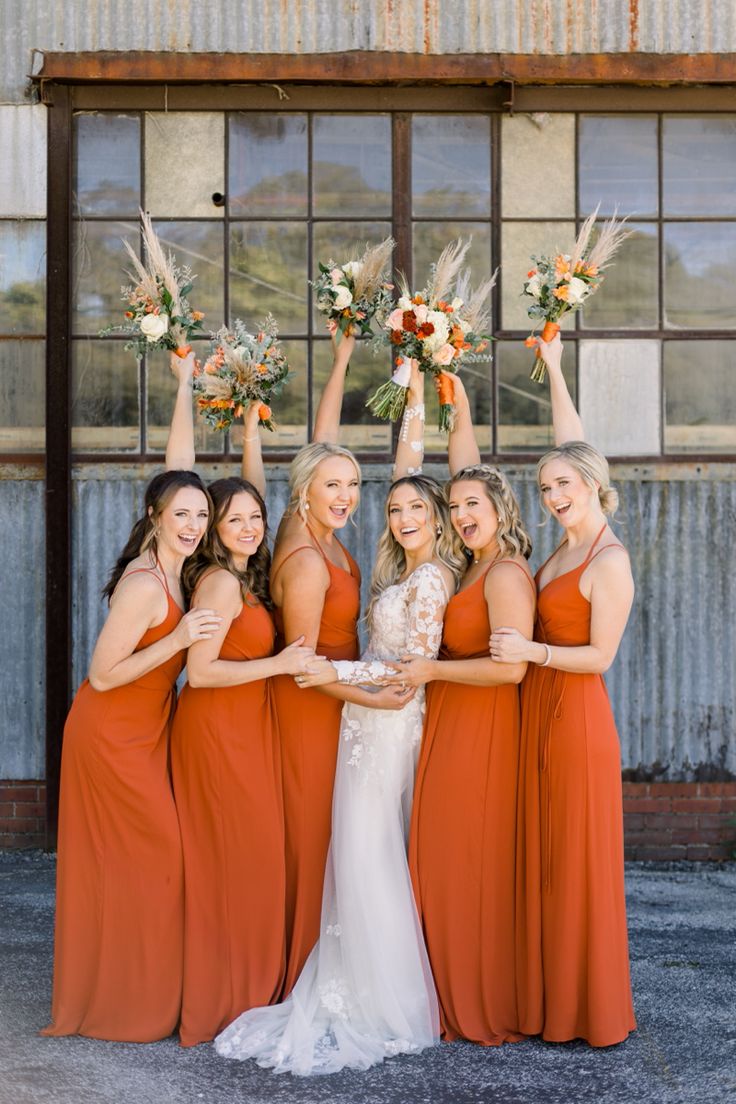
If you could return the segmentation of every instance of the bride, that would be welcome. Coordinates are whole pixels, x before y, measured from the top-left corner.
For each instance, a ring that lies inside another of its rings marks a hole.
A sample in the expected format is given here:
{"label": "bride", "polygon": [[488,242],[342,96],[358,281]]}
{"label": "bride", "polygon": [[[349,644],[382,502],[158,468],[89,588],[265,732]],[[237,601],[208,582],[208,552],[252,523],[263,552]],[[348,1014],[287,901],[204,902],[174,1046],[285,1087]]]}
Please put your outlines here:
{"label": "bride", "polygon": [[[436,996],[414,902],[406,854],[416,760],[421,739],[424,704],[422,688],[399,712],[381,711],[348,702],[343,708],[333,801],[332,836],[325,874],[320,935],[290,996],[281,1004],[247,1010],[214,1040],[219,1055],[240,1060],[254,1058],[259,1065],[299,1075],[328,1074],[344,1068],[365,1069],[392,1055],[417,1052],[438,1042],[439,1028]],[[463,562],[455,544],[447,508],[439,485],[415,470],[392,483],[386,505],[386,525],[378,545],[367,618],[370,643],[360,662],[316,660],[296,682],[305,687],[336,683],[377,687],[393,670],[390,662],[409,652],[434,658],[439,650],[445,606],[458,581]],[[422,391],[415,371],[396,460],[397,469],[407,445],[421,461]]]}

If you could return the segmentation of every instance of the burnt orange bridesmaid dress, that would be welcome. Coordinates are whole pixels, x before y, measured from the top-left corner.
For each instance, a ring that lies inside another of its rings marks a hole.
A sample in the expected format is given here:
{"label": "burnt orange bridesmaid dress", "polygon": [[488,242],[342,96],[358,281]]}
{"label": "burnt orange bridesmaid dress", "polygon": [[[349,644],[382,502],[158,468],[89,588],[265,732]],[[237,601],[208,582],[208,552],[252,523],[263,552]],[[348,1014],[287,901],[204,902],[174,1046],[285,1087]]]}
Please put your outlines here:
{"label": "burnt orange bridesmaid dress", "polygon": [[[187,685],[182,690],[172,730],[172,764],[175,798],[181,827],[185,876],[184,975],[180,1039],[186,1047],[210,1040],[246,1009],[271,1003],[279,994],[284,972],[284,838],[280,759],[269,681],[264,679],[229,687],[197,689]],[[275,632],[272,618],[264,606],[245,603],[228,630],[219,656],[225,661],[253,660],[273,655]]]}
{"label": "burnt orange bridesmaid dress", "polygon": [[[462,1038],[488,1046],[519,1040],[514,961],[515,851],[519,732],[519,696],[517,684],[482,687],[438,681],[428,684],[424,735],[416,779],[409,854],[416,899],[440,1004],[442,1036],[446,1041]],[[488,655],[491,630],[483,589],[486,573],[450,599],[445,614],[441,659],[460,660]]]}
{"label": "burnt orange bridesmaid dress", "polygon": [[[624,885],[622,795],[619,741],[603,676],[596,674],[578,674],[530,665],[522,686],[522,734],[520,772],[518,900],[518,969],[521,1030],[558,1042],[582,1037],[595,1047],[619,1043],[636,1027],[630,985]],[[589,644],[591,605],[580,593],[579,582],[606,527],[602,527],[582,565],[551,580],[539,592],[535,640],[564,648]]]}
{"label": "burnt orange bridesmaid dress", "polygon": [[[170,722],[175,701],[175,682],[184,666],[184,651],[127,685],[98,693],[86,680],[79,689],[65,725],[62,755],[52,1024],[41,1033],[54,1036],[77,1034],[109,1040],[148,1042],[171,1036],[179,1020],[182,976],[183,889],[181,844],[168,767]],[[173,632],[183,614],[167,590],[168,610],[163,623],[145,632],[136,650],[145,648]]]}
{"label": "burnt orange bridesmaid dress", "polygon": [[[324,875],[331,830],[332,797],[340,722],[343,702],[314,689],[299,689],[291,676],[279,676],[273,680],[276,710],[281,742],[286,840],[286,920],[287,966],[281,1000],[290,993],[319,934]],[[356,660],[359,655],[357,624],[360,606],[360,570],[347,550],[343,548],[349,567],[349,572],[331,563],[316,541],[292,551],[277,567],[277,572],[288,559],[306,547],[320,550],[330,575],[330,584],[326,592],[316,648],[316,653],[337,660]],[[279,635],[283,641],[283,622],[278,609],[276,618]]]}

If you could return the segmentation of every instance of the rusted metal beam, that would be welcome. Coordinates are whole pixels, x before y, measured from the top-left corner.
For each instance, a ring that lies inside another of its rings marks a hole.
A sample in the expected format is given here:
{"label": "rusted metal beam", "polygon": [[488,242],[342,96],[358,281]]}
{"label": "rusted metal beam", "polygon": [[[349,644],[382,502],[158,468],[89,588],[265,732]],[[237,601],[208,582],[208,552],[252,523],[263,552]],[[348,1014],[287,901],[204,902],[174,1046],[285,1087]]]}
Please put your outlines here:
{"label": "rusted metal beam", "polygon": [[554,55],[542,54],[426,54],[363,51],[311,54],[257,54],[158,52],[52,52],[44,53],[42,69],[31,78],[38,82],[177,83],[305,82],[363,84],[382,82],[438,82],[458,84],[493,84],[504,81],[528,84],[550,83],[583,84],[615,83],[664,85],[681,84],[736,84],[736,53],[693,54],[611,53]]}

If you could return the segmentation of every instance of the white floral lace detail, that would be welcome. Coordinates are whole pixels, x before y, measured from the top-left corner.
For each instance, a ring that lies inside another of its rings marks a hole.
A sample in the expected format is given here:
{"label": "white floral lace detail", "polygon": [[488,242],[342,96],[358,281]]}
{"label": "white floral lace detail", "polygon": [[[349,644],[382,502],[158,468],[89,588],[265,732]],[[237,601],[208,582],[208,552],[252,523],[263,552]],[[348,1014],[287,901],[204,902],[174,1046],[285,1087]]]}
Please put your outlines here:
{"label": "white floral lace detail", "polygon": [[335,977],[319,987],[318,993],[321,1003],[329,1013],[342,1019],[346,1019],[350,1010],[350,993],[345,979]]}
{"label": "white floral lace detail", "polygon": [[325,929],[325,934],[329,936],[333,936],[339,938],[342,934],[342,929],[340,924],[328,924]]}

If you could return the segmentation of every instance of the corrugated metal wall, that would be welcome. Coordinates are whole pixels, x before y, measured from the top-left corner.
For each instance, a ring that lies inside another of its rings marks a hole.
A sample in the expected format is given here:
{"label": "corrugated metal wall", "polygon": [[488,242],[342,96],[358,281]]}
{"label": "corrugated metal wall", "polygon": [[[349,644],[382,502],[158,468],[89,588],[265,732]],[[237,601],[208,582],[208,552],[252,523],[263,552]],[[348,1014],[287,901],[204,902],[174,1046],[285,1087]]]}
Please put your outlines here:
{"label": "corrugated metal wall", "polygon": [[[623,765],[634,777],[685,780],[736,775],[736,748],[731,740],[736,705],[736,671],[733,664],[735,625],[724,613],[735,608],[736,584],[731,570],[732,546],[725,534],[733,533],[736,514],[736,483],[693,478],[659,482],[627,478],[617,481],[623,501],[618,532],[630,550],[637,587],[636,605],[618,657],[607,679],[621,736]],[[96,596],[127,534],[144,482],[95,477],[95,468],[80,471],[75,482],[74,595],[75,683],[84,675],[104,611]],[[387,473],[368,468],[356,527],[349,526],[344,537],[364,573],[364,601],[376,538],[382,527]],[[560,531],[553,522],[540,528],[541,513],[531,469],[509,471],[535,543],[533,564],[537,567],[555,547]],[[283,473],[272,472],[269,483],[269,506],[274,529],[287,498]]]}
{"label": "corrugated metal wall", "polygon": [[535,53],[550,54],[636,52],[669,53],[727,52],[736,50],[736,9],[731,0],[565,0],[455,0],[449,5],[438,0],[222,0],[178,0],[177,4],[161,0],[5,0],[0,5],[0,39],[5,45],[0,78],[0,100],[16,102],[23,96],[33,48],[50,51],[194,51],[270,53],[310,53],[364,50],[436,54],[467,53]]}

